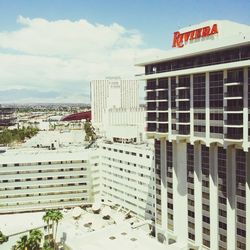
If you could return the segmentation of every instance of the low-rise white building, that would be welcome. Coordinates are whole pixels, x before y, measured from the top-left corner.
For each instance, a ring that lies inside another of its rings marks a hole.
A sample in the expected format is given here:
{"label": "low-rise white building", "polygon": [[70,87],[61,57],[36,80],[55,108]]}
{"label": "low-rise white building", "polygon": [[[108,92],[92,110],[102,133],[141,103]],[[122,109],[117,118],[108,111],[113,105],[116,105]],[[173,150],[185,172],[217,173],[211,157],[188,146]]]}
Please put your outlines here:
{"label": "low-rise white building", "polygon": [[39,210],[54,208],[59,208],[76,206],[90,201],[92,192],[91,187],[90,166],[88,157],[83,149],[74,152],[70,150],[53,151],[40,149],[31,151],[12,150],[0,155],[0,213],[4,213]]}
{"label": "low-rise white building", "polygon": [[135,144],[111,143],[99,142],[98,147],[100,158],[100,189],[102,197],[129,210],[142,218],[154,220],[155,187],[154,182],[154,160],[153,151],[151,145],[147,144],[133,145]]}

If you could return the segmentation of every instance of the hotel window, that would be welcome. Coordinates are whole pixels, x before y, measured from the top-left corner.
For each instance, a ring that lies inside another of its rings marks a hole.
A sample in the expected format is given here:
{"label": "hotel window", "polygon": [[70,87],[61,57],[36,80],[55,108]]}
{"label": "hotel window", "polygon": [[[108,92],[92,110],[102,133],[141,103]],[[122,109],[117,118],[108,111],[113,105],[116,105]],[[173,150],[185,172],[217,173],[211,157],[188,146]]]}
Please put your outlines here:
{"label": "hotel window", "polygon": [[168,61],[160,63],[156,65],[155,64],[147,65],[145,68],[145,74],[152,74],[156,73],[173,71],[178,70],[191,68],[198,67],[213,65],[218,64],[238,61],[250,59],[250,46],[246,44],[246,46],[237,47],[237,48],[226,49],[216,52],[211,52],[204,54],[185,58]]}
{"label": "hotel window", "polygon": [[161,78],[158,80],[158,84],[157,88],[160,89],[168,89],[168,78]]}

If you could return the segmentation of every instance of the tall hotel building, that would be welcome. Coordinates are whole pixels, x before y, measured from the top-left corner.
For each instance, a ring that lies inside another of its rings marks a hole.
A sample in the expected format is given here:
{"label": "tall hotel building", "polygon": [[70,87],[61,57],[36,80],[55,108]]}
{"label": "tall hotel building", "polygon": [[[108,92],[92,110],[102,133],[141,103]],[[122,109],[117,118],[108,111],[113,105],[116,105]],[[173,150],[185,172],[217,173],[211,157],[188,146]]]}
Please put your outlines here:
{"label": "tall hotel building", "polygon": [[137,77],[146,80],[147,118],[147,136],[155,139],[156,216],[156,231],[158,239],[168,244],[175,242],[185,249],[204,249],[221,250],[250,249],[250,119],[250,26],[235,23],[228,21],[214,20],[181,29],[174,33],[173,44],[173,49],[153,58],[139,59],[135,65],[145,67],[145,74]]}
{"label": "tall hotel building", "polygon": [[95,80],[91,81],[91,96],[92,118],[92,123],[96,128],[103,129],[103,125],[106,121],[105,120],[105,113],[109,110],[114,108],[125,109],[133,109],[139,107],[139,81],[135,80],[125,80],[118,77],[110,77],[103,80]]}

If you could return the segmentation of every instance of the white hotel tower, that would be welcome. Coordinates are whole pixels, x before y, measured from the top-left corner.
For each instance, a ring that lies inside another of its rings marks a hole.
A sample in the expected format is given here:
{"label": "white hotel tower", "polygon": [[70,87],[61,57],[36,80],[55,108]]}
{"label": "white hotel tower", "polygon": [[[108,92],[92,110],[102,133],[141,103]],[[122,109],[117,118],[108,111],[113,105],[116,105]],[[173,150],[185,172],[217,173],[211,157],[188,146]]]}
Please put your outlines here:
{"label": "white hotel tower", "polygon": [[212,20],[182,29],[174,34],[173,49],[155,57],[137,60],[136,66],[145,66],[145,74],[137,79],[146,80],[147,112],[147,136],[155,139],[156,216],[157,238],[168,243],[175,241],[186,249],[204,249],[221,250],[250,249],[250,111],[250,26],[227,21]]}
{"label": "white hotel tower", "polygon": [[145,139],[145,109],[139,106],[139,81],[135,80],[125,80],[118,78],[108,78],[105,80],[97,80],[91,81],[91,98],[92,122],[95,128],[101,129],[98,134],[102,134],[102,139],[97,140],[99,162],[98,166],[100,179],[99,184],[100,195],[104,200],[113,202],[131,213],[136,215],[141,218],[149,220],[154,220],[155,212],[155,192],[153,143]]}
{"label": "white hotel tower", "polygon": [[101,131],[105,125],[104,124],[108,122],[105,120],[106,116],[105,113],[114,108],[119,109],[137,109],[139,106],[139,81],[135,80],[125,80],[118,77],[109,77],[104,80],[95,80],[91,81],[91,96],[92,118],[92,123],[95,128],[99,128]]}

